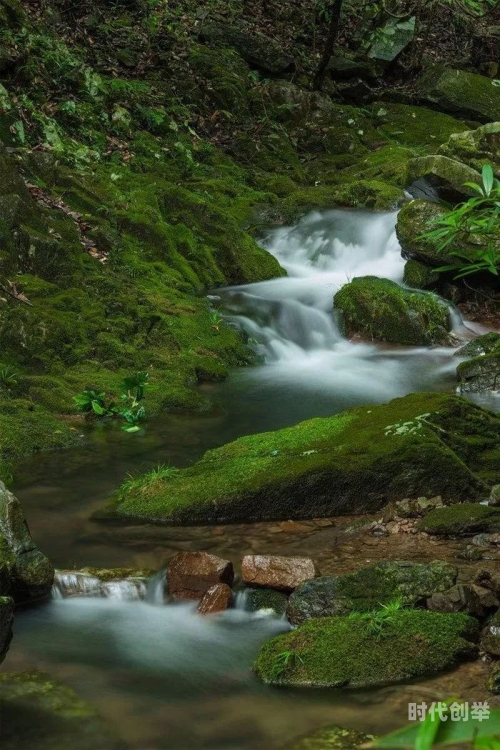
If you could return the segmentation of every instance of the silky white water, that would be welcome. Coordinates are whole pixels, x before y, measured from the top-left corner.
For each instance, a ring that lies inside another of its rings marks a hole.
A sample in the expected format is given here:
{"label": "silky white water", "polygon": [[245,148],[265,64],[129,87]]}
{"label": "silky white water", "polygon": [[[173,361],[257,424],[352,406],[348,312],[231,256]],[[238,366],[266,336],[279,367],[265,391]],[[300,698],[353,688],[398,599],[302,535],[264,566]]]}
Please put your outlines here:
{"label": "silky white water", "polygon": [[[297,226],[273,231],[263,244],[278,260],[289,276],[261,283],[226,289],[219,295],[231,323],[245,331],[263,361],[263,366],[241,371],[233,380],[239,394],[243,383],[254,407],[258,409],[262,399],[262,410],[281,408],[290,413],[298,398],[303,406],[294,412],[295,421],[310,416],[329,414],[352,405],[386,401],[413,391],[451,387],[457,362],[450,347],[415,348],[350,342],[342,336],[333,306],[333,295],[353,277],[373,275],[402,283],[404,263],[395,231],[396,213],[374,214],[338,210],[309,214]],[[282,426],[283,414],[273,422],[271,418],[265,428]],[[460,315],[454,311],[453,318],[455,325],[461,325]]]}

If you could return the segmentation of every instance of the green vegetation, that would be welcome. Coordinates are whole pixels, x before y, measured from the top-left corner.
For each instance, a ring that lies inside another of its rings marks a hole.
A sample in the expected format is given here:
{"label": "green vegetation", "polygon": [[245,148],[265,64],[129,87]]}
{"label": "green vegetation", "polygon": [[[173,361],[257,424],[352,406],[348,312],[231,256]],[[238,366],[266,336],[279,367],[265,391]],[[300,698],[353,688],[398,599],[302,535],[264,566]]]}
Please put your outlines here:
{"label": "green vegetation", "polygon": [[[379,509],[386,501],[411,496],[433,496],[440,494],[449,502],[457,502],[465,497],[480,498],[488,491],[483,479],[492,484],[497,482],[500,450],[498,417],[460,398],[441,393],[422,393],[395,400],[385,405],[355,408],[329,418],[309,420],[284,430],[245,437],[206,453],[202,460],[167,481],[147,482],[147,494],[142,493],[139,479],[135,488],[119,488],[113,502],[104,512],[124,518],[141,518],[163,523],[187,523],[310,518]],[[338,488],[332,495],[331,486]]]}
{"label": "green vegetation", "polygon": [[[255,672],[264,682],[283,685],[317,687],[362,687],[388,684],[439,672],[474,654],[476,648],[470,643],[477,635],[477,624],[466,615],[438,614],[422,610],[401,610],[384,619],[383,636],[369,632],[365,615],[312,619],[292,631],[274,638],[264,644],[254,665]],[[292,653],[296,658],[287,657],[287,664],[283,670],[284,654]]]}
{"label": "green vegetation", "polygon": [[[447,255],[456,261],[436,269],[437,272],[457,271],[455,278],[462,278],[482,271],[486,271],[496,276],[500,265],[500,248],[498,244],[498,228],[500,221],[500,181],[495,178],[491,164],[484,164],[482,170],[482,186],[470,181],[464,185],[479,194],[444,214],[436,216],[430,223],[435,227],[427,231],[421,238],[434,243],[438,252],[447,251]],[[464,242],[474,246],[473,254],[464,252],[460,247]]]}
{"label": "green vegetation", "polygon": [[121,405],[111,401],[106,401],[106,394],[102,392],[98,393],[92,390],[87,390],[73,398],[78,410],[87,415],[91,414],[100,417],[119,417],[125,420],[126,424],[121,428],[129,433],[139,431],[138,423],[147,416],[145,410],[141,403],[144,398],[145,392],[149,377],[148,372],[140,372],[133,376],[125,377],[123,384],[123,392],[120,397]]}
{"label": "green vegetation", "polygon": [[434,509],[418,522],[417,528],[430,534],[448,536],[475,534],[481,532],[491,532],[500,531],[500,509],[494,507],[477,504],[462,503],[453,506]]}

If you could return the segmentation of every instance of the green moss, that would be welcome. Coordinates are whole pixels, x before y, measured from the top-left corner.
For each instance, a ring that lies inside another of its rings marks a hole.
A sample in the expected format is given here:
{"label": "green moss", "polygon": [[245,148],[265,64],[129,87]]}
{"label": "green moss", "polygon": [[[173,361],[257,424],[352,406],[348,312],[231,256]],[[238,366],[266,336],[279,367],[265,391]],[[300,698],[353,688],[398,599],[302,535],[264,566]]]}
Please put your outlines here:
{"label": "green moss", "polygon": [[500,93],[492,80],[486,77],[465,71],[449,69],[432,65],[422,78],[420,86],[422,100],[426,103],[437,106],[440,110],[449,112],[465,118],[471,118],[483,122],[500,121]]}
{"label": "green moss", "polygon": [[500,346],[495,351],[475,357],[459,364],[457,368],[457,376],[459,383],[461,393],[473,393],[494,391],[498,390],[500,379]]}
{"label": "green moss", "polygon": [[[472,656],[475,651],[469,640],[476,636],[477,625],[470,617],[459,614],[439,614],[421,610],[402,610],[386,623],[381,637],[372,636],[362,615],[357,615],[310,620],[292,632],[277,636],[264,644],[254,665],[255,673],[266,683],[292,686],[323,687],[363,687],[389,684],[434,674],[451,667],[463,659]],[[288,652],[292,654],[286,667],[280,672],[283,660],[280,655]]]}
{"label": "green moss", "polygon": [[[124,518],[140,518],[163,523],[185,523],[315,517],[376,510],[388,501],[411,496],[434,496],[440,493],[449,502],[483,495],[487,488],[478,477],[493,470],[500,455],[499,418],[462,399],[445,394],[423,393],[397,399],[385,405],[353,409],[330,418],[310,420],[279,431],[246,437],[207,453],[201,461],[166,481],[135,487],[133,492],[118,493],[110,512]],[[466,464],[474,465],[475,476]]]}
{"label": "green moss", "polygon": [[440,508],[433,510],[417,523],[417,528],[430,534],[446,536],[464,535],[482,532],[491,532],[500,531],[500,509],[477,504],[464,503],[448,507]]}
{"label": "green moss", "polygon": [[272,609],[279,616],[284,615],[287,607],[288,597],[286,593],[272,589],[261,588],[245,589],[245,604],[247,610],[253,612],[264,609]]}
{"label": "green moss", "polygon": [[380,133],[389,140],[411,147],[418,147],[435,149],[437,145],[445,142],[453,134],[468,131],[468,126],[463,122],[447,114],[427,109],[423,107],[384,102],[374,103],[372,109],[374,121]]}
{"label": "green moss", "polygon": [[414,289],[431,290],[435,290],[440,275],[430,267],[423,264],[416,260],[410,259],[405,263],[403,280],[406,285]]}
{"label": "green moss", "polygon": [[341,315],[345,330],[349,336],[359,334],[366,338],[405,345],[420,345],[445,344],[449,342],[447,333],[452,327],[448,308],[436,297],[429,293],[408,291],[393,281],[370,276],[355,279],[341,288],[334,297],[334,305]]}

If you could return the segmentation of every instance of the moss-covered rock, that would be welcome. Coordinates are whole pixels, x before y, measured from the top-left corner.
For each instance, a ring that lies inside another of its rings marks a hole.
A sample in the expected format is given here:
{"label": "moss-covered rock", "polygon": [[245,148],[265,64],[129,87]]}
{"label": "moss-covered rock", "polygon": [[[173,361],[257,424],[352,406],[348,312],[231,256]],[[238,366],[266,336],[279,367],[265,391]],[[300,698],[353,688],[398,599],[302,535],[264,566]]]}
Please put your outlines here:
{"label": "moss-covered rock", "polygon": [[54,576],[54,569],[49,560],[38,550],[31,537],[20,503],[6,488],[4,484],[0,482],[0,569],[6,579],[3,584],[1,593],[7,593],[13,597],[17,603],[23,603],[46,597],[50,592]]}
{"label": "moss-covered rock", "polygon": [[270,36],[256,30],[249,25],[244,23],[237,24],[221,22],[210,22],[204,24],[202,30],[202,37],[210,43],[234,48],[249,65],[273,74],[282,74],[294,65],[293,57],[285,52],[280,44]]}
{"label": "moss-covered rock", "polygon": [[115,738],[94,709],[78,697],[74,691],[41,672],[0,673],[0,708],[2,716],[2,747],[6,750],[17,750],[21,747],[43,750],[65,750],[70,747],[75,750],[124,750],[124,745]]}
{"label": "moss-covered rock", "polygon": [[360,570],[354,573],[338,576],[323,576],[304,583],[294,591],[290,597],[287,609],[287,617],[292,624],[296,625],[313,618],[348,614],[353,611],[366,612],[374,610],[381,605],[397,600],[407,606],[413,606],[423,601],[433,593],[444,592],[456,582],[457,570],[452,566],[438,561],[426,564],[396,561],[380,563]]}
{"label": "moss-covered rock", "polygon": [[489,391],[498,391],[500,387],[500,346],[496,351],[473,358],[459,364],[457,368],[457,379],[459,383],[459,388],[461,393],[481,393]]}
{"label": "moss-covered rock", "polygon": [[414,289],[431,290],[435,290],[437,287],[439,279],[439,274],[430,267],[414,259],[410,259],[405,263],[403,280],[406,285]]}
{"label": "moss-covered rock", "polygon": [[356,278],[341,288],[334,297],[334,307],[340,313],[344,328],[348,336],[358,334],[368,339],[404,345],[428,345],[449,343],[448,333],[452,327],[447,305],[430,293],[410,291],[389,280],[370,276]]}
{"label": "moss-covered rock", "polygon": [[451,667],[476,653],[478,649],[471,643],[477,636],[477,625],[472,618],[461,614],[437,614],[422,610],[402,610],[386,621],[378,635],[371,629],[370,618],[358,613],[347,617],[335,617],[309,620],[294,631],[276,637],[264,644],[254,665],[255,673],[266,683],[298,687],[333,687],[356,688],[389,684],[434,674]]}
{"label": "moss-covered rock", "polygon": [[427,103],[445,112],[482,122],[500,121],[500,91],[491,79],[470,72],[433,66],[423,75],[419,85],[420,89],[419,95],[422,102]]}
{"label": "moss-covered rock", "polygon": [[464,503],[448,507],[434,509],[418,522],[417,528],[430,534],[444,536],[455,536],[470,535],[482,532],[492,532],[500,530],[500,509],[479,504]]}
{"label": "moss-covered rock", "polygon": [[408,184],[410,185],[420,179],[426,179],[437,191],[440,196],[455,196],[457,202],[475,194],[473,188],[466,187],[465,183],[481,184],[481,174],[476,170],[454,159],[441,155],[435,154],[416,158],[410,161],[408,171]]}
{"label": "moss-covered rock", "polygon": [[469,130],[468,125],[447,114],[422,107],[410,105],[392,103],[383,101],[372,104],[372,115],[374,123],[381,134],[387,139],[412,147],[422,147],[435,150],[437,144],[443,143],[456,134]]}
{"label": "moss-covered rock", "polygon": [[336,726],[329,726],[318,730],[311,734],[300,738],[284,746],[283,750],[356,750],[375,738],[371,735],[366,735],[354,730]]}
{"label": "moss-covered rock", "polygon": [[483,497],[487,489],[482,477],[492,484],[499,473],[500,441],[500,417],[455,396],[437,393],[422,393],[401,398],[384,405],[355,408],[329,418],[313,419],[279,431],[245,437],[209,452],[194,466],[180,471],[169,480],[137,481],[132,489],[119,491],[105,514],[123,518],[139,518],[162,523],[185,523],[306,518],[376,510],[389,501],[403,498],[441,495],[446,502],[456,502],[466,497]]}
{"label": "moss-covered rock", "polygon": [[245,590],[245,607],[247,611],[253,612],[264,609],[271,609],[279,616],[284,615],[287,607],[288,597],[286,593],[272,589],[260,588],[249,588]]}
{"label": "moss-covered rock", "polygon": [[500,122],[492,122],[473,130],[468,130],[464,132],[456,132],[439,148],[439,152],[446,156],[459,160],[464,163],[479,171],[484,163],[490,163],[500,170]]}
{"label": "moss-covered rock", "polygon": [[495,660],[490,666],[489,674],[487,682],[487,689],[491,692],[496,695],[500,695],[500,662]]}
{"label": "moss-covered rock", "polygon": [[459,357],[466,357],[473,358],[487,354],[490,354],[500,349],[500,334],[492,331],[490,332],[479,336],[471,340],[457,351],[455,355]]}

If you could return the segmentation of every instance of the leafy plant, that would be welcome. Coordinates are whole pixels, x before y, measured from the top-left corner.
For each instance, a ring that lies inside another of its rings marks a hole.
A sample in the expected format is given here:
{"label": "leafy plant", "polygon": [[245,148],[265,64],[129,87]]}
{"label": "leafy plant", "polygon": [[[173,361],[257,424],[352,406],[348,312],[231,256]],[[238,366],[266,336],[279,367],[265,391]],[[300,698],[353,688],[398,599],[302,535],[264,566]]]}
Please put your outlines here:
{"label": "leafy plant", "polygon": [[365,613],[355,612],[351,613],[350,617],[357,620],[365,623],[368,634],[378,639],[384,638],[388,635],[387,626],[393,622],[398,614],[404,606],[402,600],[398,599],[386,604],[380,604],[380,609]]}
{"label": "leafy plant", "polygon": [[[444,215],[440,215],[431,221],[432,227],[418,238],[429,241],[435,245],[438,252],[442,252],[452,246],[446,253],[457,261],[435,269],[439,272],[457,271],[455,278],[460,278],[484,271],[497,275],[500,264],[500,247],[498,243],[498,227],[500,223],[500,181],[495,178],[491,165],[485,164],[482,169],[482,185],[469,181],[465,185],[477,194]],[[464,243],[468,243],[475,248],[473,253],[468,253],[459,247]],[[455,242],[458,246],[452,247]]]}
{"label": "leafy plant", "polygon": [[79,411],[88,414],[94,414],[99,417],[121,417],[126,423],[121,429],[129,433],[140,431],[139,422],[145,418],[146,412],[141,403],[144,398],[149,376],[148,372],[139,372],[134,375],[125,378],[123,382],[123,392],[120,397],[121,405],[112,401],[106,401],[106,393],[87,390],[80,394],[76,395],[73,399]]}
{"label": "leafy plant", "polygon": [[19,376],[16,370],[8,365],[3,365],[5,366],[0,366],[0,388],[9,391],[15,386],[17,385]]}
{"label": "leafy plant", "polygon": [[222,323],[224,319],[223,318],[218,312],[214,311],[210,313],[210,317],[211,327],[218,332]]}
{"label": "leafy plant", "polygon": [[467,743],[467,745],[475,750],[500,750],[500,710],[489,710],[489,716],[482,719],[475,717],[471,714],[460,720],[453,719],[452,710],[459,702],[450,700],[445,703],[438,704],[438,709],[429,713],[422,722],[413,722],[406,727],[374,741],[373,746],[377,748],[386,748],[390,750],[430,750],[435,747],[442,747]]}
{"label": "leafy plant", "polygon": [[270,675],[272,680],[276,680],[280,679],[288,668],[294,666],[298,663],[303,663],[301,656],[294,651],[287,650],[278,654],[270,670]]}

